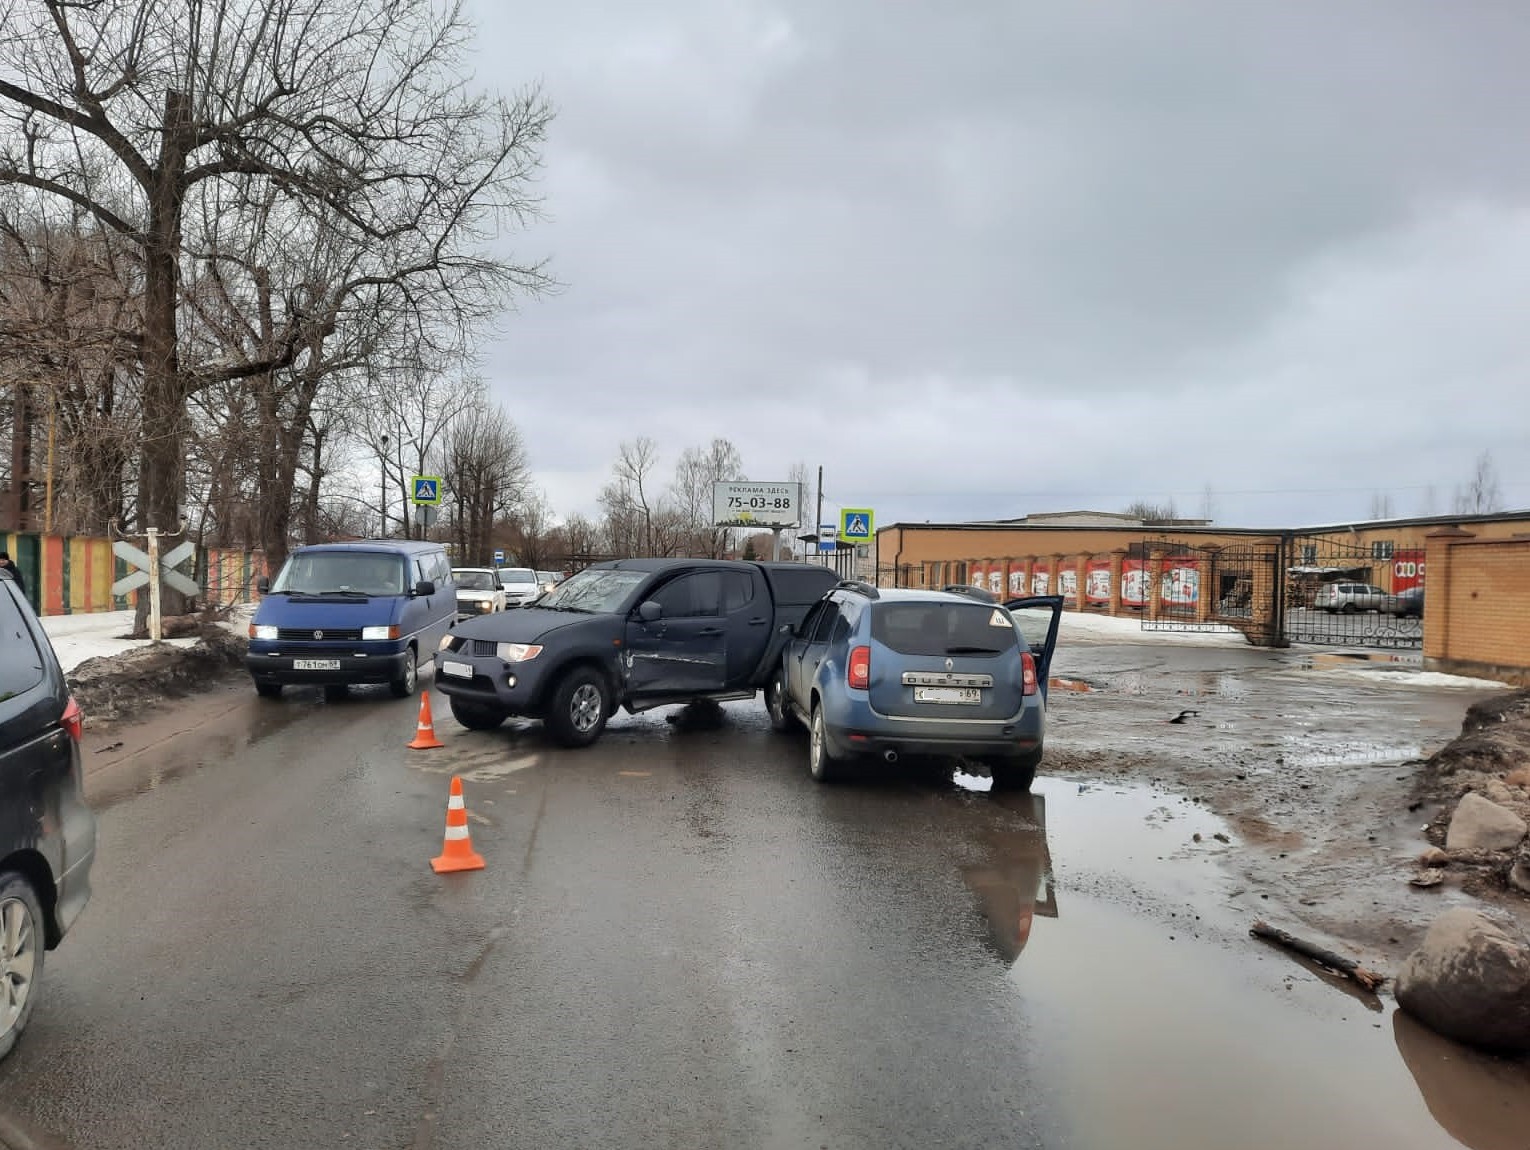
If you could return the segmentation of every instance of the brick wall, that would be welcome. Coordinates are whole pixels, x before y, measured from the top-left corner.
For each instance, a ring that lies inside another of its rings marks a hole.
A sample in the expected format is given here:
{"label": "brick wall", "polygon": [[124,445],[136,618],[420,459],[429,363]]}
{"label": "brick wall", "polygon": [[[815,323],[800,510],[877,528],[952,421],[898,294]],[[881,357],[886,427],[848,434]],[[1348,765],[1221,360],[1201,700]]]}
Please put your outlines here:
{"label": "brick wall", "polygon": [[1447,530],[1431,534],[1426,541],[1429,571],[1424,614],[1424,662],[1429,669],[1493,678],[1530,687],[1530,539],[1482,539],[1467,531]]}

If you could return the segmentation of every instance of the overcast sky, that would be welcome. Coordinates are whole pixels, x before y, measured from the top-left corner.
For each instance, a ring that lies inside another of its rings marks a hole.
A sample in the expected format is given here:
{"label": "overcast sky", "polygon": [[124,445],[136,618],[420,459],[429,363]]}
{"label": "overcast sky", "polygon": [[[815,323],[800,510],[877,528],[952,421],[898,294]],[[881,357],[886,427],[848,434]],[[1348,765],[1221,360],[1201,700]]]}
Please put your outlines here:
{"label": "overcast sky", "polygon": [[549,5],[469,0],[481,30],[478,79],[508,88],[539,79],[560,110],[546,155],[547,222],[514,239],[518,252],[551,256],[563,294],[526,305],[487,352],[486,374],[526,435],[533,465],[559,513],[592,510],[621,440],[646,433],[663,447],[666,473],[681,449],[723,435],[740,447],[750,479],[784,479],[793,461],[826,468],[826,505],[874,505],[881,523],[994,517],[1173,498],[1183,514],[1200,513],[1209,483],[1217,521],[1239,525],[1321,523],[1367,516],[1378,493],[1400,514],[1446,512],[1478,453],[1492,451],[1507,504],[1530,507],[1530,3],[1379,0],[1370,3],[1038,2],[1022,0],[567,0]]}

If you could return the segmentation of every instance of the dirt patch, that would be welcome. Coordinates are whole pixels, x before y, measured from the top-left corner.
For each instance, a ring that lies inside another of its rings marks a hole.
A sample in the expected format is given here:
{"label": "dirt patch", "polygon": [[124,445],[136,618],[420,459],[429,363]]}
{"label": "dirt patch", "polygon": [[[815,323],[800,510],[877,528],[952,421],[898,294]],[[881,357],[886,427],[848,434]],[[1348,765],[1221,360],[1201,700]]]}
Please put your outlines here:
{"label": "dirt patch", "polygon": [[78,665],[67,677],[72,692],[92,727],[143,717],[163,703],[201,693],[242,672],[247,640],[217,626],[205,627],[196,643],[190,647],[159,643],[116,655],[90,659]]}

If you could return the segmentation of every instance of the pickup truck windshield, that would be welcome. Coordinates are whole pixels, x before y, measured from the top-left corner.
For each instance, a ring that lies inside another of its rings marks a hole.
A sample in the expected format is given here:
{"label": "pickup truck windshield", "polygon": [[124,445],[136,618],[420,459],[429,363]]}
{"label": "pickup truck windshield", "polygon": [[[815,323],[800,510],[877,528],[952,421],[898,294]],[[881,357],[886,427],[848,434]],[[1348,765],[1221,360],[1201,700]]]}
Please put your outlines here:
{"label": "pickup truck windshield", "polygon": [[615,613],[636,587],[648,577],[646,572],[628,570],[592,569],[578,573],[560,584],[536,605],[545,609],[578,611],[592,613]]}
{"label": "pickup truck windshield", "polygon": [[393,555],[338,551],[316,551],[293,555],[287,560],[272,586],[272,593],[301,594],[347,594],[384,596],[403,595],[407,590],[405,562]]}

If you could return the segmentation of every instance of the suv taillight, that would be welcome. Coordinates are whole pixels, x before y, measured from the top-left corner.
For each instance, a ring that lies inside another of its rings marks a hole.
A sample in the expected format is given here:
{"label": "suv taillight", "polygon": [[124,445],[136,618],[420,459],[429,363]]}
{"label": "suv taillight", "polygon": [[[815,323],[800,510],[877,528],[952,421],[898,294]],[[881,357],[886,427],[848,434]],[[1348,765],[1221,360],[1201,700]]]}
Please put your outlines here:
{"label": "suv taillight", "polygon": [[77,743],[81,741],[83,733],[83,713],[76,700],[71,696],[68,701],[66,708],[61,718],[61,723],[66,732],[73,741]]}
{"label": "suv taillight", "polygon": [[1036,664],[1031,652],[1027,651],[1022,653],[1023,683],[1023,694],[1027,696],[1036,694],[1039,688]]}
{"label": "suv taillight", "polygon": [[871,651],[869,646],[860,646],[853,649],[850,653],[847,672],[847,683],[850,688],[865,690],[869,686]]}

